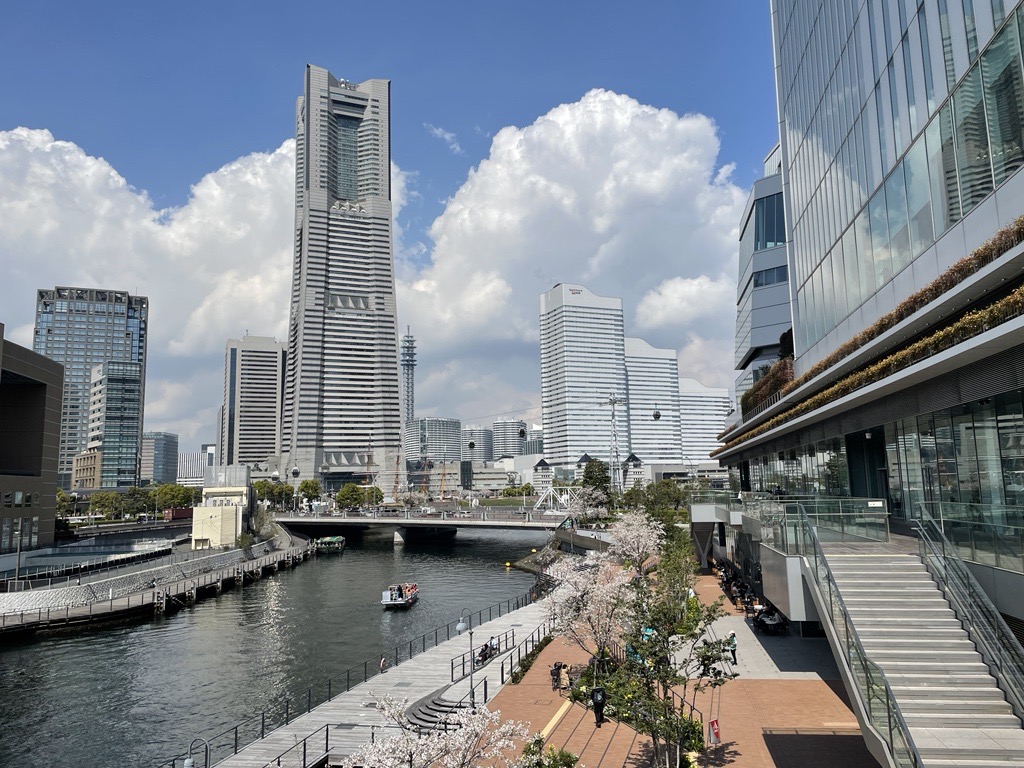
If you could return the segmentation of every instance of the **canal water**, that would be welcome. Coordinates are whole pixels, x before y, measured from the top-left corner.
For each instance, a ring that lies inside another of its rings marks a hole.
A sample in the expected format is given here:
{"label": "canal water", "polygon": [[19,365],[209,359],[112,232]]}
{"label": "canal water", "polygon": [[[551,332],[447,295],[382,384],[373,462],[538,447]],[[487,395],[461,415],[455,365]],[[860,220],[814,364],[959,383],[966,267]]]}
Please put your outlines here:
{"label": "canal water", "polygon": [[[63,635],[42,635],[0,647],[0,767],[9,768],[63,765],[154,767],[180,755],[193,738],[212,736],[265,709],[281,712],[285,698],[304,712],[307,690],[314,687],[314,703],[324,697],[328,677],[344,686],[345,671],[370,659],[375,666],[381,654],[459,618],[461,610],[475,611],[528,592],[534,576],[504,567],[547,541],[544,533],[461,530],[457,538],[441,543],[394,546],[390,540],[351,542],[343,555],[326,555],[241,589],[234,589],[165,618]],[[422,595],[417,605],[405,612],[384,611],[379,603],[382,588],[397,581],[418,581]],[[248,732],[259,729],[259,717],[253,719]]]}

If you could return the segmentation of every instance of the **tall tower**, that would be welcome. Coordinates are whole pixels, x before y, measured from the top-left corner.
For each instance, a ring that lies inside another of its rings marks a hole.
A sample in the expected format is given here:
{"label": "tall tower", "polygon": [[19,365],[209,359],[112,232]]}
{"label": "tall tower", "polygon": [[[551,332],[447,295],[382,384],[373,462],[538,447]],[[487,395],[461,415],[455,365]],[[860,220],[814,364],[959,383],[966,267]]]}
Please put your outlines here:
{"label": "tall tower", "polygon": [[[612,442],[612,432],[608,409],[602,405],[611,395],[626,396],[627,387],[624,343],[624,319],[621,299],[599,296],[580,285],[560,284],[540,296],[541,390],[544,428],[545,458],[554,466],[574,464],[585,452],[597,456],[607,456]],[[620,446],[628,446],[628,438],[620,434]]]}
{"label": "tall tower", "polygon": [[[148,327],[148,298],[135,296],[123,291],[58,286],[53,289],[38,289],[33,350],[65,366],[58,464],[58,485],[70,491],[74,457],[87,449],[88,444],[91,379],[93,367],[109,361],[139,363],[141,380],[140,403],[144,404]],[[141,446],[143,413],[140,412],[136,450]]]}
{"label": "tall tower", "polygon": [[334,77],[325,69],[306,65],[304,93],[296,108],[296,182],[295,245],[282,430],[282,467],[299,469],[299,479],[319,479],[329,491],[348,481],[364,482],[374,473],[383,487],[391,484],[380,470],[395,471],[401,446],[401,414],[391,221],[389,80],[369,80],[357,85]]}
{"label": "tall tower", "polygon": [[415,417],[415,394],[414,389],[415,385],[416,349],[416,338],[411,334],[411,330],[407,325],[407,333],[401,338],[401,362],[403,386],[403,419],[406,424],[411,423]]}
{"label": "tall tower", "polygon": [[276,457],[280,452],[281,418],[285,356],[284,345],[271,337],[247,336],[240,340],[232,339],[227,341],[225,356],[224,400],[221,410],[221,423],[218,447],[218,464],[223,466],[235,464],[262,465],[271,457]]}

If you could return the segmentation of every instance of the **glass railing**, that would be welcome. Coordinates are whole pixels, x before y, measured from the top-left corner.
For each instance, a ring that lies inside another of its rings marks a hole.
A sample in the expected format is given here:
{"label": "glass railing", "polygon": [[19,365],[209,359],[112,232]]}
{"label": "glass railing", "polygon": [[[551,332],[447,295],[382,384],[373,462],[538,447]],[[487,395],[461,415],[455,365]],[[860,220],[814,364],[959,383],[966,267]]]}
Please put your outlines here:
{"label": "glass railing", "polygon": [[868,659],[824,555],[813,518],[809,514],[799,516],[801,548],[806,555],[831,623],[835,630],[839,646],[848,665],[865,711],[873,727],[886,743],[894,764],[899,768],[921,768],[922,760],[910,734],[909,728],[898,706],[884,674],[878,666]]}
{"label": "glass railing", "polygon": [[[946,536],[940,522],[932,517],[924,503],[919,505],[921,519],[917,521],[922,559],[940,586],[954,611],[978,649],[1018,717],[1024,717],[1024,650],[998,611],[959,555],[961,547]],[[961,523],[946,521],[954,526]]]}
{"label": "glass railing", "polygon": [[790,496],[785,498],[769,497],[746,502],[744,514],[761,521],[761,543],[790,555],[810,554],[803,549],[802,517],[806,515],[817,530],[819,539],[828,542],[869,541],[885,542],[889,540],[888,515],[885,500],[856,497]]}
{"label": "glass railing", "polygon": [[734,491],[714,490],[697,490],[689,492],[689,504],[712,504],[719,507],[731,510],[737,510],[742,508],[743,504],[740,498],[742,494],[738,494]]}
{"label": "glass railing", "polygon": [[920,502],[917,507],[937,525],[956,553],[963,560],[1018,572],[1024,572],[1024,507],[1004,505],[944,502]]}

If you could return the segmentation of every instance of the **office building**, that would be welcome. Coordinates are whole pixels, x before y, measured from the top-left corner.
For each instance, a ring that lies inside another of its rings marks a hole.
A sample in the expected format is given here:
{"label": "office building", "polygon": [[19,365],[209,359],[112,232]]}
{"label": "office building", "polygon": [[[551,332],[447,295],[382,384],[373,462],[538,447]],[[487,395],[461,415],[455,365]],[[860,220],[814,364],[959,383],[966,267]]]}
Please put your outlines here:
{"label": "office building", "polygon": [[728,389],[709,387],[692,378],[680,377],[680,424],[683,460],[687,465],[708,460],[709,456],[723,445],[718,438],[725,428],[726,418],[734,410]]}
{"label": "office building", "polygon": [[164,432],[144,432],[142,438],[141,465],[141,475],[140,482],[144,484],[174,484],[177,477],[178,451],[178,435]]}
{"label": "office building", "polygon": [[99,452],[99,485],[94,487],[105,489],[129,488],[139,486],[139,466],[142,443],[143,384],[141,363],[108,361],[93,367],[92,375],[87,452]]}
{"label": "office building", "polygon": [[422,417],[413,420],[405,425],[405,437],[404,450],[407,461],[449,461],[460,460],[462,455],[462,432],[461,421],[457,419],[430,417]]}
{"label": "office building", "polygon": [[735,367],[736,371],[735,395],[739,404],[742,397],[780,357],[792,356],[792,321],[789,290],[784,207],[782,196],[781,147],[777,145],[765,160],[763,177],[755,181],[745,207],[740,230],[736,328]]}
{"label": "office building", "polygon": [[493,446],[493,454],[496,459],[504,456],[519,456],[525,453],[527,434],[527,425],[525,421],[513,419],[505,419],[492,422]]}
{"label": "office building", "polygon": [[269,459],[280,455],[280,442],[284,371],[286,355],[284,345],[272,338],[247,335],[241,339],[229,339],[226,345],[223,401],[220,412],[220,430],[218,446],[218,464],[222,466],[240,464],[245,464],[257,471],[266,467]]}
{"label": "office building", "polygon": [[140,365],[144,403],[148,320],[148,299],[121,291],[57,286],[53,289],[38,290],[37,298],[33,350],[65,366],[58,473],[59,486],[66,490],[70,488],[74,457],[86,449],[89,437],[89,406],[92,367],[108,361],[132,362]]}
{"label": "office building", "polygon": [[544,432],[541,426],[534,424],[530,430],[528,431],[524,453],[526,455],[536,455],[543,454],[544,450]]}
{"label": "office building", "polygon": [[392,485],[401,449],[401,414],[391,222],[389,80],[370,80],[357,84],[336,78],[323,68],[306,66],[304,94],[296,104],[296,171],[295,246],[284,398],[281,466],[299,468],[301,479],[318,479],[328,492],[350,481],[363,482],[382,471],[389,476],[377,480],[384,488]]}
{"label": "office building", "polygon": [[644,464],[680,462],[682,458],[680,380],[676,350],[655,348],[641,339],[626,337],[624,347],[624,361],[627,375],[629,451]]}
{"label": "office building", "polygon": [[462,430],[462,436],[461,457],[463,461],[480,462],[493,460],[493,434],[491,429],[479,427],[467,427]]}
{"label": "office building", "polygon": [[52,545],[54,538],[54,522],[56,515],[56,496],[63,368],[58,363],[26,348],[4,339],[4,325],[0,322],[0,555]]}
{"label": "office building", "polygon": [[[599,457],[609,457],[612,440],[611,409],[606,403],[611,395],[624,399],[627,389],[624,346],[624,319],[621,299],[598,296],[581,285],[559,284],[540,296],[541,390],[544,428],[545,458],[553,467],[573,466],[583,454],[590,452]],[[623,436],[623,425],[629,423],[620,420],[619,441],[623,457],[629,454]]]}
{"label": "office building", "polygon": [[[216,466],[216,446],[212,444],[204,444],[199,451],[179,453],[176,484],[188,487],[199,488],[203,487],[206,468]],[[281,481],[287,481],[283,477]]]}

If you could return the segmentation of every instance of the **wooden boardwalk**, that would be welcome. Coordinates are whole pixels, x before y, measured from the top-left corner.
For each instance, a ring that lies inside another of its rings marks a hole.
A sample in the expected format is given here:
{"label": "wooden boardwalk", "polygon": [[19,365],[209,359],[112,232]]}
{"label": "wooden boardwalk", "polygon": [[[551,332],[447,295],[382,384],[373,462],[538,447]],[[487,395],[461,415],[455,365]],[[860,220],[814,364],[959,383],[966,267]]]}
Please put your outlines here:
{"label": "wooden boardwalk", "polygon": [[[215,764],[223,768],[264,768],[269,765],[277,765],[278,758],[288,752],[281,765],[302,765],[302,742],[307,739],[306,758],[311,764],[315,757],[329,752],[335,762],[352,753],[371,739],[371,730],[384,725],[375,707],[377,698],[387,695],[410,704],[435,693],[451,683],[451,660],[469,650],[469,637],[463,634],[427,650],[344,692],[242,749],[238,753]],[[545,622],[546,610],[543,603],[535,603],[474,627],[473,643],[476,649],[490,637],[514,630],[518,644]],[[490,696],[500,689],[501,662],[508,655],[504,653],[474,675],[478,704],[483,698],[482,684],[486,677]],[[468,694],[468,678],[454,685],[446,697],[457,700]]]}

